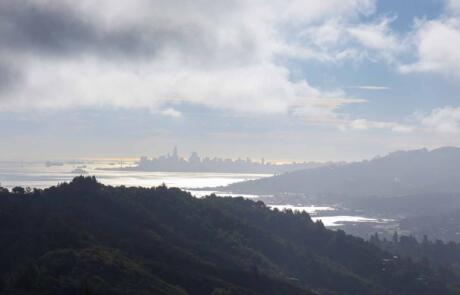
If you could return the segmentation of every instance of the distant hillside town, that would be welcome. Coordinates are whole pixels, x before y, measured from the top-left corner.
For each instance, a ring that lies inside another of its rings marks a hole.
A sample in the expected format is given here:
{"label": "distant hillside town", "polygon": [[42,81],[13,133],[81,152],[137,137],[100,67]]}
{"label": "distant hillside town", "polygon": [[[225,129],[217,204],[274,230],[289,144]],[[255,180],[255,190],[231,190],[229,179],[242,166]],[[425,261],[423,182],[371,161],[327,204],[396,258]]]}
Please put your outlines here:
{"label": "distant hillside town", "polygon": [[135,166],[122,167],[116,168],[111,168],[108,170],[139,171],[147,171],[156,172],[160,171],[167,172],[211,172],[234,173],[257,173],[278,174],[297,170],[315,168],[327,165],[332,165],[332,162],[325,163],[313,162],[295,162],[283,164],[279,164],[267,162],[263,159],[259,161],[254,161],[250,158],[233,160],[228,158],[227,159],[215,157],[212,158],[208,157],[201,158],[197,152],[193,152],[188,158],[182,158],[179,154],[176,146],[171,153],[154,158],[150,158],[146,156],[142,156]]}

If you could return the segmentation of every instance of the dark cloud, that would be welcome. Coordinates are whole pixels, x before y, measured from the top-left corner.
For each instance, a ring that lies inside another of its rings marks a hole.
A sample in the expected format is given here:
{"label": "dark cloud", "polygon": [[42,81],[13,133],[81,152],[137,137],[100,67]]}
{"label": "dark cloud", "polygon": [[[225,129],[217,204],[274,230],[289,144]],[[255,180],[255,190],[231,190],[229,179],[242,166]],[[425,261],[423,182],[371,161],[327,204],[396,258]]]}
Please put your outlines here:
{"label": "dark cloud", "polygon": [[1,23],[0,32],[3,42],[3,46],[11,49],[28,50],[55,53],[63,53],[79,49],[95,42],[96,34],[89,23],[72,12],[71,8],[63,5],[54,5],[48,4],[40,6],[26,1],[2,1],[0,4],[0,21]]}
{"label": "dark cloud", "polygon": [[205,65],[219,64],[231,62],[248,63],[257,49],[253,37],[249,32],[245,35],[240,33],[239,38],[240,42],[236,44],[223,44],[215,34],[213,27],[207,27],[195,23],[171,24],[168,19],[153,19],[149,22],[140,22],[136,24],[120,26],[118,23],[113,26],[104,25],[96,20],[94,15],[84,14],[77,8],[59,1],[43,2],[39,3],[28,1],[5,0],[0,2],[0,49],[37,55],[44,55],[52,57],[65,57],[79,55],[96,55],[100,58],[109,58],[118,57],[131,59],[155,57],[158,52],[165,50],[181,54],[185,61]]}
{"label": "dark cloud", "polygon": [[[4,94],[12,90],[19,85],[22,80],[23,77],[20,71],[14,67],[6,63],[4,63],[0,61],[0,94]],[[1,100],[3,96],[0,96]]]}
{"label": "dark cloud", "polygon": [[145,36],[145,28],[127,27],[119,29],[104,28],[93,19],[70,6],[55,1],[51,3],[38,5],[27,1],[7,1],[0,2],[0,35],[2,42],[0,46],[5,49],[25,51],[37,54],[47,54],[53,56],[80,54],[117,55],[129,55],[133,57],[141,55],[153,55],[165,41],[180,40],[180,36],[175,32],[152,31],[150,36]]}

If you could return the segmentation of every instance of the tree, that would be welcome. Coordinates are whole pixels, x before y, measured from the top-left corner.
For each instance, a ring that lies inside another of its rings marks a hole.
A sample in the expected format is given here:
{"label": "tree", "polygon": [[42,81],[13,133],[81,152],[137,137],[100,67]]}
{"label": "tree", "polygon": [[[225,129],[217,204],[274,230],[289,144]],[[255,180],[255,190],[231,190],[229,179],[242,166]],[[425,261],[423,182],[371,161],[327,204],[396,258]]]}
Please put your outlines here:
{"label": "tree", "polygon": [[377,232],[373,235],[371,235],[370,240],[370,242],[376,245],[379,245],[381,243],[380,238]]}
{"label": "tree", "polygon": [[25,193],[25,189],[21,187],[17,186],[18,187],[14,187],[12,190],[13,193],[18,194],[23,194]]}
{"label": "tree", "polygon": [[395,231],[393,235],[393,238],[392,239],[394,243],[398,243],[399,239],[399,237],[397,231]]}
{"label": "tree", "polygon": [[425,245],[425,246],[429,244],[429,243],[427,235],[424,235],[423,238],[423,243],[422,241],[423,245]]}
{"label": "tree", "polygon": [[8,189],[1,186],[1,183],[0,185],[0,194],[4,194],[2,193],[6,194],[10,192],[9,191]]}
{"label": "tree", "polygon": [[215,289],[214,289],[211,295],[231,295],[232,293],[231,291],[227,289],[217,288]]}
{"label": "tree", "polygon": [[92,294],[91,289],[87,280],[85,278],[81,283],[81,291],[82,295],[90,295]]}

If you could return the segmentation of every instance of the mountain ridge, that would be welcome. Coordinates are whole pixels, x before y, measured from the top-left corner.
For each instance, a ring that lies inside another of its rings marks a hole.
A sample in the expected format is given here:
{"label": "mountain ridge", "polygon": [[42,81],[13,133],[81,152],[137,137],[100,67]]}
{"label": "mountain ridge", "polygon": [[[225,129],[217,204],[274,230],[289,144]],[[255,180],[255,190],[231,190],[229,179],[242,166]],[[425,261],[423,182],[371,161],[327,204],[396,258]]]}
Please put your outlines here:
{"label": "mountain ridge", "polygon": [[444,147],[432,150],[423,149],[393,152],[385,156],[338,166],[330,166],[292,172],[262,179],[232,184],[219,189],[236,193],[256,193],[261,194],[284,193],[297,193],[310,195],[316,197],[343,198],[352,197],[387,196],[408,195],[422,193],[445,193],[460,192],[460,171],[456,168],[460,166],[460,148],[454,147]]}

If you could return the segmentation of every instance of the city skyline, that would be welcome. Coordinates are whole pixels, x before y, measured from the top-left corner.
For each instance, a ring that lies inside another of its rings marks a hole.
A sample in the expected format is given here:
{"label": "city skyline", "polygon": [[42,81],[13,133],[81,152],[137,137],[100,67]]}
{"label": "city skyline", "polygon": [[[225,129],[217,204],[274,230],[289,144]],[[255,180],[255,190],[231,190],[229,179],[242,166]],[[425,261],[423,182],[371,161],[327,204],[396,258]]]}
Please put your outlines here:
{"label": "city skyline", "polygon": [[100,168],[100,170],[127,171],[162,172],[197,172],[230,173],[267,173],[271,174],[288,172],[298,170],[316,168],[327,165],[340,165],[344,163],[324,162],[326,163],[316,162],[299,162],[281,163],[266,161],[263,157],[259,160],[247,157],[243,159],[241,158],[233,159],[229,158],[200,156],[198,152],[192,152],[188,157],[180,154],[175,145],[172,152],[155,157],[141,156],[139,160],[130,165],[124,165],[121,161],[119,167]]}

